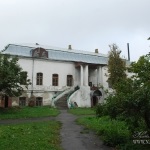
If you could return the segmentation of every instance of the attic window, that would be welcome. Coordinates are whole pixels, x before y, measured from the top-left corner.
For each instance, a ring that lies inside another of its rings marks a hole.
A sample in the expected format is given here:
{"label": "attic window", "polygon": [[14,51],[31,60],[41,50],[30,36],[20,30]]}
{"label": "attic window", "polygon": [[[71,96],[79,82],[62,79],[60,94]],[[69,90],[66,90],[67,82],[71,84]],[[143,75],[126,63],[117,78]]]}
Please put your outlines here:
{"label": "attic window", "polygon": [[39,57],[48,58],[48,53],[45,49],[38,47],[40,48],[33,49],[32,53],[32,57]]}

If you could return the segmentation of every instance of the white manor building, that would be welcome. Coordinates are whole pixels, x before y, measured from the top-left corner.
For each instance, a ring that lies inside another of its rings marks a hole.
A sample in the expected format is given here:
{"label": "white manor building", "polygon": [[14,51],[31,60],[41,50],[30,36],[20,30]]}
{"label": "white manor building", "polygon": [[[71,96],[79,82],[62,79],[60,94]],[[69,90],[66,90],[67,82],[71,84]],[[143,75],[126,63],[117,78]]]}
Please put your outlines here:
{"label": "white manor building", "polygon": [[0,105],[5,107],[10,106],[27,106],[29,101],[32,96],[35,100],[35,105],[39,106],[42,105],[48,105],[52,106],[57,107],[57,103],[65,94],[66,98],[63,99],[69,108],[77,106],[80,107],[91,107],[103,101],[105,96],[104,89],[99,87],[102,86],[106,89],[108,88],[107,78],[105,74],[107,73],[107,69],[108,55],[100,54],[97,48],[94,53],[90,52],[77,50],[72,49],[70,44],[68,48],[69,49],[65,49],[40,45],[38,43],[34,44],[26,44],[22,45],[14,44],[9,44],[2,53],[4,54],[17,55],[19,58],[19,63],[23,70],[26,75],[26,72],[32,84],[27,88],[29,89],[24,88],[24,91],[20,97],[15,97],[9,98],[5,102],[5,104],[1,103]]}

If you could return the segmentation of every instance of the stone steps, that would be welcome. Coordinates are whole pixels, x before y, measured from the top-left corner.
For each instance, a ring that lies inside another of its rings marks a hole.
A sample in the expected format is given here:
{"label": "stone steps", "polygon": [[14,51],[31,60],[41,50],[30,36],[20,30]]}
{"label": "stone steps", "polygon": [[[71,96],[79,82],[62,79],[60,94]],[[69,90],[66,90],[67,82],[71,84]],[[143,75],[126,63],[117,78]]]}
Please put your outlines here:
{"label": "stone steps", "polygon": [[57,100],[55,104],[57,108],[62,109],[68,109],[67,100],[67,98],[68,94],[65,94],[64,96]]}

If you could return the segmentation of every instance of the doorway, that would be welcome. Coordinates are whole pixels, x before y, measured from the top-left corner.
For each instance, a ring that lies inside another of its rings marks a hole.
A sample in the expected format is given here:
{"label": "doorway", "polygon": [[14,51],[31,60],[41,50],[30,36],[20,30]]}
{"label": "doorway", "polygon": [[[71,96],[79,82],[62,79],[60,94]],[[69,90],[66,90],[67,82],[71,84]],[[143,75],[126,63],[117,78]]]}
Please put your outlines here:
{"label": "doorway", "polygon": [[102,95],[101,91],[99,90],[95,90],[93,93],[93,94],[91,98],[91,107],[95,107],[97,105],[99,100]]}
{"label": "doorway", "polygon": [[9,97],[5,95],[5,108],[8,108],[8,103]]}
{"label": "doorway", "polygon": [[97,105],[98,103],[98,99],[95,95],[94,97],[93,95],[92,104],[93,107]]}

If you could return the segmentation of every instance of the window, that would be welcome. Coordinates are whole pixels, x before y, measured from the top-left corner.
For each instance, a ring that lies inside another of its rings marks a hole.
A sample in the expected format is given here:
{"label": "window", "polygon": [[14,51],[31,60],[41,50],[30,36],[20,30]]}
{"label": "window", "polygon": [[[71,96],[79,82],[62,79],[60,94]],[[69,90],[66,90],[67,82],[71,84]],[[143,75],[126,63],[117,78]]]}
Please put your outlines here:
{"label": "window", "polygon": [[67,75],[67,86],[72,86],[73,79],[72,75]]}
{"label": "window", "polygon": [[[32,50],[32,57],[41,57],[48,58],[48,53],[45,49],[41,48],[38,47],[38,48]],[[37,44],[38,44],[38,43],[37,42]]]}
{"label": "window", "polygon": [[20,74],[20,83],[21,85],[25,85],[27,81],[27,72],[26,71],[22,71]]}
{"label": "window", "polygon": [[43,98],[41,97],[36,97],[36,106],[42,106],[43,104]]}
{"label": "window", "polygon": [[53,74],[52,77],[52,85],[54,86],[58,86],[58,74]]}
{"label": "window", "polygon": [[19,106],[26,106],[26,97],[19,97]]}
{"label": "window", "polygon": [[36,84],[38,85],[42,85],[43,83],[43,73],[37,73]]}
{"label": "window", "polygon": [[92,87],[92,82],[89,82],[89,86]]}

